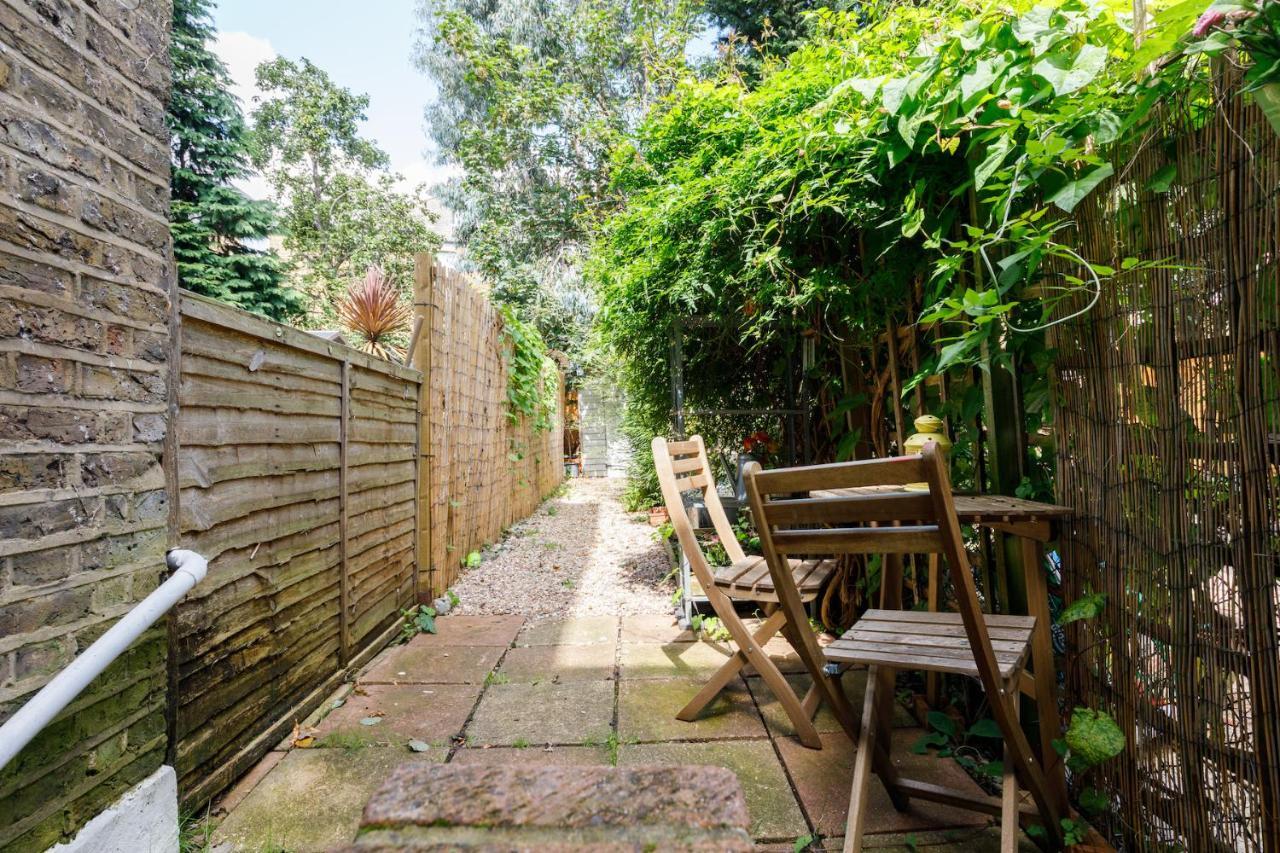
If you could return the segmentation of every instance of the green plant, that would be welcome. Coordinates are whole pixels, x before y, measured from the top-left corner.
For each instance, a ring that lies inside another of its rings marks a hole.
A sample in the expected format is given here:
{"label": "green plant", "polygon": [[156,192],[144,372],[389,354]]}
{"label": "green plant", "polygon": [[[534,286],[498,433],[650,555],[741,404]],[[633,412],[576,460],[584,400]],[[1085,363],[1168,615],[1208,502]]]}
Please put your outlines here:
{"label": "green plant", "polygon": [[715,616],[705,616],[701,614],[695,614],[691,620],[691,627],[694,632],[713,642],[726,642],[731,639],[732,635],[719,617]]}
{"label": "green plant", "polygon": [[462,562],[463,568],[473,569],[479,566],[483,561],[483,554],[479,551],[470,551]]}
{"label": "green plant", "polygon": [[427,605],[418,605],[401,611],[402,622],[401,627],[400,642],[406,642],[421,633],[435,634],[437,630],[436,623],[437,612],[434,608]]}
{"label": "green plant", "polygon": [[491,672],[487,674],[484,682],[486,686],[502,685],[510,683],[509,677],[503,673],[497,672]]}
{"label": "green plant", "polygon": [[560,396],[560,380],[558,367],[548,355],[547,347],[539,331],[531,324],[522,319],[511,305],[500,305],[499,310],[503,320],[503,334],[508,354],[508,419],[514,424],[525,418],[531,418],[536,431],[545,432],[553,426]]}
{"label": "green plant", "polygon": [[927,720],[930,730],[912,745],[911,752],[924,755],[932,750],[940,757],[952,757],[960,764],[970,770],[997,779],[1003,775],[1004,766],[1002,761],[987,761],[984,757],[991,744],[973,743],[984,741],[999,741],[1002,737],[999,727],[991,718],[981,719],[965,730],[950,716],[939,711],[928,711]]}
{"label": "green plant", "polygon": [[513,740],[512,745],[515,748],[521,749],[530,747],[530,743],[528,739],[523,737],[518,737]]}
{"label": "green plant", "polygon": [[410,306],[400,300],[400,296],[380,267],[374,265],[367,269],[364,279],[351,286],[338,306],[338,317],[343,326],[356,335],[358,348],[386,360],[399,360],[400,352],[396,342],[407,328],[411,313]]}
{"label": "green plant", "polygon": [[211,849],[215,825],[206,809],[203,813],[195,812],[185,812],[180,816],[179,825],[179,853],[205,853]]}

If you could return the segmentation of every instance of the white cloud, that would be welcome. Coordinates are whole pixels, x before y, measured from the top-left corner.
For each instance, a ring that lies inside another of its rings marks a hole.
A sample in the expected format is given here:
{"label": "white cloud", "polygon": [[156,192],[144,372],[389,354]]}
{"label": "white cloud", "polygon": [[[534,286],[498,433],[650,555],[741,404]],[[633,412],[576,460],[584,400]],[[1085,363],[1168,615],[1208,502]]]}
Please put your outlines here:
{"label": "white cloud", "polygon": [[269,41],[243,32],[219,32],[212,46],[214,51],[227,66],[232,78],[232,92],[240,99],[242,108],[248,113],[255,107],[255,98],[260,94],[255,82],[255,70],[260,63],[276,58],[277,53]]}

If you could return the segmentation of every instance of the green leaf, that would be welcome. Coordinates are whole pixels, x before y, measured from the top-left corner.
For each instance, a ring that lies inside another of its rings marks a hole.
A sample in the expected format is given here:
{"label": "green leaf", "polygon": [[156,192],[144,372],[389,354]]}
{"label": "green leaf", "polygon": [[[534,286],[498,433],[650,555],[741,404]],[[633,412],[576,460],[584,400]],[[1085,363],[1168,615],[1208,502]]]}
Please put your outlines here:
{"label": "green leaf", "polygon": [[1045,57],[1033,66],[1033,72],[1048,81],[1058,96],[1068,94],[1082,88],[1092,81],[1104,67],[1107,57],[1107,49],[1100,46],[1086,43],[1072,59],[1065,54],[1057,53]]}
{"label": "green leaf", "polygon": [[1058,619],[1058,624],[1063,625],[1082,620],[1095,618],[1101,615],[1105,608],[1108,596],[1104,593],[1093,593],[1082,596],[1063,609]]}
{"label": "green leaf", "polygon": [[1012,146],[1012,139],[1008,136],[1001,136],[988,150],[988,154],[980,164],[974,169],[974,191],[980,191],[987,181],[1003,163]]}
{"label": "green leaf", "polygon": [[1126,738],[1112,717],[1104,711],[1078,707],[1073,710],[1071,722],[1065,734],[1065,740],[1070,752],[1072,762],[1087,769],[1117,756],[1126,748]]}
{"label": "green leaf", "polygon": [[966,734],[972,736],[995,739],[1003,739],[1003,734],[998,724],[992,718],[984,718],[974,723],[967,731]]}
{"label": "green leaf", "polygon": [[1110,797],[1105,793],[1094,787],[1087,787],[1079,794],[1079,804],[1084,812],[1091,815],[1097,815],[1106,812],[1110,807]]}
{"label": "green leaf", "polygon": [[793,853],[802,853],[810,848],[815,839],[812,835],[803,835],[795,839],[793,846]]}
{"label": "green leaf", "polygon": [[1114,169],[1110,163],[1105,163],[1089,172],[1082,177],[1066,185],[1051,197],[1050,201],[1064,211],[1070,213],[1095,188],[1114,173]]}
{"label": "green leaf", "polygon": [[1176,164],[1168,164],[1156,172],[1146,184],[1144,189],[1156,193],[1166,193],[1171,190],[1177,179],[1177,168]]}
{"label": "green leaf", "polygon": [[927,721],[932,728],[950,737],[955,737],[957,733],[958,728],[954,720],[949,716],[941,712],[930,710],[927,715]]}
{"label": "green leaf", "polygon": [[989,88],[998,75],[999,68],[994,61],[986,59],[979,59],[972,71],[963,75],[960,82],[961,97],[963,102],[967,102],[976,94]]}

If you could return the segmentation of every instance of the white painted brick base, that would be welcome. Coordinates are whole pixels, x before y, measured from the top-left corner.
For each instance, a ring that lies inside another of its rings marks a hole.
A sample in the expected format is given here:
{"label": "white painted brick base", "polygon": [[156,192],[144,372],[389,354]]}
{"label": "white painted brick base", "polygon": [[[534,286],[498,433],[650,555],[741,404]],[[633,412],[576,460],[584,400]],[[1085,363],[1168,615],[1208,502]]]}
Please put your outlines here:
{"label": "white painted brick base", "polygon": [[176,853],[179,849],[179,826],[176,776],[172,766],[162,767],[85,825],[72,841],[49,848],[48,853]]}

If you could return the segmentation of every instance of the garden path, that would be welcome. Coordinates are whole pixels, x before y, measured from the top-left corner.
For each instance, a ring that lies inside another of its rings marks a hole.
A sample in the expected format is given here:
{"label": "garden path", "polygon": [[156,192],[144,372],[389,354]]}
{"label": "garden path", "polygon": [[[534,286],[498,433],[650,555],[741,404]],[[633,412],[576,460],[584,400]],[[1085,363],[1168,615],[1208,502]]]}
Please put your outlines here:
{"label": "garden path", "polygon": [[[309,851],[326,849],[353,839],[364,804],[395,766],[410,761],[516,765],[611,764],[719,765],[734,771],[742,782],[759,850],[839,850],[855,750],[825,709],[815,720],[826,746],[818,752],[801,746],[773,696],[754,675],[737,678],[694,724],[674,717],[733,651],[731,646],[699,639],[677,625],[671,613],[670,557],[643,517],[623,511],[617,481],[575,480],[494,548],[454,587],[462,603],[437,621],[438,634],[422,634],[384,651],[225,796],[214,811],[213,851]],[[930,803],[915,803],[909,813],[896,813],[881,788],[873,788],[870,843],[879,848],[948,851],[997,851],[999,835],[982,816]],[[922,733],[903,708],[895,719],[898,765],[939,783],[978,789],[956,764],[906,750]],[[799,660],[779,638],[765,647],[801,694],[809,684]],[[844,678],[854,707],[861,708],[864,673],[854,671]]]}

